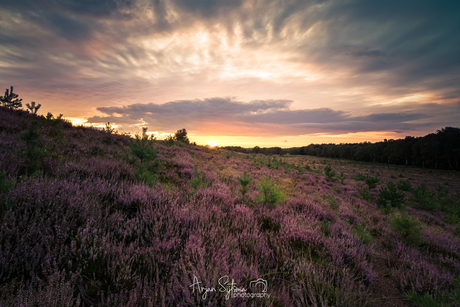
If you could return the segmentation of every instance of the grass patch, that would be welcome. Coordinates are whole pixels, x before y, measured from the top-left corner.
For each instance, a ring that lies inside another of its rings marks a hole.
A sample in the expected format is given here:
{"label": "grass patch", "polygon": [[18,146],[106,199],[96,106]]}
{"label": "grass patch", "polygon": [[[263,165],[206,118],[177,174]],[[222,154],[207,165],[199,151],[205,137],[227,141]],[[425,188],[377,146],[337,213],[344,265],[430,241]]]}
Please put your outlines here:
{"label": "grass patch", "polygon": [[328,204],[329,203],[331,209],[336,210],[337,210],[339,206],[338,207],[338,202],[336,198],[332,195],[328,195],[327,199],[326,197],[325,200]]}

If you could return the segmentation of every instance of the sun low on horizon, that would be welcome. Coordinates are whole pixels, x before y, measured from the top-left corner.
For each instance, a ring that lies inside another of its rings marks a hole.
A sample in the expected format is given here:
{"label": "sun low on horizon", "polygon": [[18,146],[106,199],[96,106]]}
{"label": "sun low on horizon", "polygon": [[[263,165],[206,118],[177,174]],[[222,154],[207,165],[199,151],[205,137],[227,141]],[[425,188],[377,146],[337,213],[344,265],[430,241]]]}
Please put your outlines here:
{"label": "sun low on horizon", "polygon": [[215,141],[209,141],[207,144],[209,147],[214,148],[218,145],[217,144]]}
{"label": "sun low on horizon", "polygon": [[263,0],[221,1],[181,1],[177,0],[143,1],[104,1],[85,6],[75,0],[53,5],[45,1],[38,1],[35,6],[23,5],[21,1],[0,3],[0,86],[8,89],[11,85],[26,104],[33,101],[42,105],[41,113],[63,114],[74,122],[101,128],[110,122],[121,133],[136,134],[147,128],[160,136],[173,134],[180,129],[186,129],[192,142],[207,144],[212,140],[220,146],[241,146],[294,147],[317,143],[353,143],[427,135],[447,126],[458,127],[460,110],[460,64],[458,57],[460,46],[459,2],[414,2],[395,3],[352,1],[345,3],[332,0],[319,3],[296,0],[288,2]]}

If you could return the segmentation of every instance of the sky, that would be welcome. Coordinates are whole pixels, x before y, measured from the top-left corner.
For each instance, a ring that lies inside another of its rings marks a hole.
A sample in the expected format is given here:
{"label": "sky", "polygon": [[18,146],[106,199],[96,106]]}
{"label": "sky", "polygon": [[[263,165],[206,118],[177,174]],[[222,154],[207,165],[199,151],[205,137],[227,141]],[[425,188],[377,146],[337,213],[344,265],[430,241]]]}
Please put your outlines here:
{"label": "sky", "polygon": [[62,114],[74,123],[100,126],[109,122],[120,132],[135,134],[146,127],[160,139],[185,127],[191,141],[202,145],[212,141],[221,146],[299,147],[314,143],[348,143],[403,138],[408,135],[422,136],[447,126],[460,127],[460,1],[393,0],[383,1],[355,0],[311,1],[305,0],[17,0],[0,0],[0,88],[12,86],[24,105],[33,101],[42,105],[39,114]]}

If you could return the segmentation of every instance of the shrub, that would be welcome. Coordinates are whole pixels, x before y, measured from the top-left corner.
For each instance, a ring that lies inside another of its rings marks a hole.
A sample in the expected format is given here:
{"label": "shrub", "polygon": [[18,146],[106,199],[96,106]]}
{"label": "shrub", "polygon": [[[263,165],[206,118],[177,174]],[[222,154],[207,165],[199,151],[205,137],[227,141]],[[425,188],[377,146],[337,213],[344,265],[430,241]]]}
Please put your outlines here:
{"label": "shrub", "polygon": [[175,134],[174,139],[176,141],[184,143],[189,144],[190,142],[187,136],[187,132],[185,128],[184,129],[178,130],[177,131]]}
{"label": "shrub", "polygon": [[447,187],[441,185],[441,184],[437,184],[435,188],[436,190],[437,202],[439,205],[439,207],[443,209],[454,203],[454,199],[453,198],[449,196],[449,191]]}
{"label": "shrub", "polygon": [[358,225],[352,232],[362,240],[364,244],[369,244],[372,242],[372,238],[370,233],[365,230],[361,225]]}
{"label": "shrub", "polygon": [[135,175],[138,180],[143,182],[152,187],[157,181],[158,179],[158,175],[156,172],[157,168],[157,164],[156,163],[148,162],[143,162],[145,163],[141,163],[135,173]]}
{"label": "shrub", "polygon": [[332,188],[334,191],[335,192],[339,194],[341,192],[341,188],[337,186],[332,186]]}
{"label": "shrub", "polygon": [[143,127],[142,135],[136,134],[135,139],[130,140],[129,146],[133,154],[141,160],[141,163],[146,162],[153,160],[157,157],[158,153],[153,147],[154,137],[152,136],[149,137],[147,134],[147,127]]}
{"label": "shrub", "polygon": [[434,196],[432,192],[428,190],[425,184],[423,184],[418,187],[412,190],[412,193],[410,197],[411,204],[413,204],[415,208],[416,207],[425,210],[433,210],[438,209],[438,205],[435,201]]}
{"label": "shrub", "polygon": [[329,195],[326,199],[325,197],[325,201],[330,204],[331,209],[334,209],[332,210],[338,209],[338,204],[337,200],[333,195]]}
{"label": "shrub", "polygon": [[203,172],[198,172],[198,168],[196,164],[194,166],[194,175],[192,181],[191,179],[191,183],[195,191],[200,187],[205,187],[210,183],[206,181],[202,181],[204,176]]}
{"label": "shrub", "polygon": [[173,136],[170,135],[165,139],[164,144],[169,147],[170,147],[174,145],[176,145],[176,144],[175,140]]}
{"label": "shrub", "polygon": [[400,216],[392,216],[389,222],[394,231],[400,234],[402,241],[409,245],[416,246],[420,245],[422,243],[421,226],[420,222],[415,218],[410,216],[407,212],[403,211]]}
{"label": "shrub", "polygon": [[21,135],[21,139],[26,142],[27,150],[25,154],[26,162],[26,169],[27,167],[26,173],[29,175],[39,172],[42,166],[42,160],[49,154],[46,150],[40,147],[40,139],[41,135],[38,131],[38,121],[33,121],[30,125],[27,131]]}
{"label": "shrub", "polygon": [[410,182],[406,180],[400,180],[397,187],[398,187],[399,190],[404,191],[411,191],[412,189]]}
{"label": "shrub", "polygon": [[363,175],[359,173],[356,174],[356,175],[352,177],[352,179],[360,181],[364,181],[369,187],[369,189],[374,189],[379,181],[380,180],[376,177],[372,177],[367,175]]}
{"label": "shrub", "polygon": [[324,168],[324,172],[326,176],[327,181],[332,182],[336,181],[338,179],[334,178],[336,174],[334,170],[333,170],[331,165],[329,164]]}
{"label": "shrub", "polygon": [[313,166],[313,168],[309,167],[311,166],[307,164],[305,167],[306,170],[310,172],[315,173],[319,175],[322,175],[322,171],[320,169],[316,169],[316,166]]}
{"label": "shrub", "polygon": [[392,207],[397,207],[399,208],[403,206],[405,197],[404,193],[398,191],[396,185],[392,182],[388,182],[387,187],[383,187],[380,189],[379,196],[377,200],[377,203],[380,208],[384,208],[388,206],[388,204]]}
{"label": "shrub", "polygon": [[379,179],[376,177],[366,176],[365,180],[363,181],[369,186],[369,190],[370,189],[376,188],[377,184],[378,182],[379,184]]}
{"label": "shrub", "polygon": [[237,177],[237,179],[239,182],[241,186],[242,187],[238,190],[242,193],[243,197],[249,190],[248,186],[252,180],[253,179],[249,177],[247,173],[247,171],[244,171],[243,177]]}
{"label": "shrub", "polygon": [[367,177],[359,173],[358,173],[354,176],[352,176],[352,179],[359,181],[364,181],[366,178]]}
{"label": "shrub", "polygon": [[232,151],[228,152],[226,152],[225,157],[227,159],[234,158],[236,156],[234,152]]}
{"label": "shrub", "polygon": [[342,185],[344,182],[344,181],[347,177],[347,175],[342,172],[338,175],[336,175],[337,179],[339,179]]}
{"label": "shrub", "polygon": [[362,187],[358,187],[358,192],[362,199],[363,199],[370,202],[371,201],[375,198],[374,197],[371,193],[370,195],[368,188],[365,186],[360,186]]}
{"label": "shrub", "polygon": [[283,201],[284,201],[285,197],[284,193],[278,188],[273,184],[269,177],[265,176],[264,176],[262,180],[258,185],[257,187],[260,192],[260,193],[257,197],[257,202],[262,203],[268,204],[272,207],[274,207],[279,203]]}
{"label": "shrub", "polygon": [[265,165],[273,169],[278,169],[282,166],[288,164],[281,159],[282,158],[276,159],[276,157],[268,157],[266,161],[263,157],[261,157],[256,161],[259,162],[261,164]]}

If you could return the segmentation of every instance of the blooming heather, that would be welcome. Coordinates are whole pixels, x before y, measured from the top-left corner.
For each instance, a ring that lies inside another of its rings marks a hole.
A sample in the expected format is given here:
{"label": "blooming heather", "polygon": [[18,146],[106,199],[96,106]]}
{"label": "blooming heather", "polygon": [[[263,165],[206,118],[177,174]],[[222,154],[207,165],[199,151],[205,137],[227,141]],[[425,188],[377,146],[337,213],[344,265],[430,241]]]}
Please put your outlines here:
{"label": "blooming heather", "polygon": [[[0,306],[370,306],[376,294],[374,284],[386,272],[374,264],[375,256],[384,257],[390,275],[401,291],[414,290],[421,294],[451,291],[454,276],[460,275],[460,242],[446,223],[435,213],[408,208],[407,212],[423,222],[443,229],[435,233],[427,226],[421,231],[424,244],[417,248],[407,246],[389,226],[388,216],[381,214],[377,204],[359,199],[356,182],[347,179],[347,185],[328,182],[324,176],[312,172],[300,173],[296,165],[267,166],[243,155],[232,155],[189,144],[166,146],[159,140],[151,143],[158,155],[148,170],[158,178],[148,185],[135,176],[141,161],[133,157],[127,136],[111,134],[92,128],[77,127],[23,112],[0,109],[0,167],[4,188],[0,194]],[[32,120],[36,120],[41,134],[38,146],[47,153],[36,173],[27,173],[26,144],[20,137],[29,127]],[[257,187],[264,178],[269,178],[286,197],[273,206],[258,201],[261,192]],[[265,297],[233,297],[228,285],[233,281],[241,293],[255,293],[263,288],[251,288],[251,281],[266,281]],[[252,179],[243,198],[238,180],[245,172]],[[373,236],[367,245],[356,234],[357,227],[363,227]],[[194,189],[195,166],[203,184]],[[331,206],[325,199],[333,194],[337,205]],[[340,193],[334,193],[333,185],[340,187]]]}

